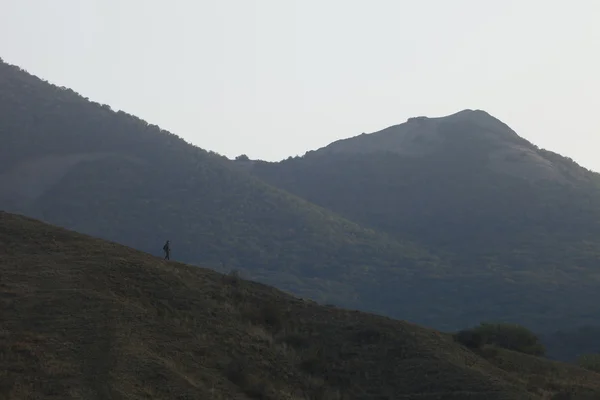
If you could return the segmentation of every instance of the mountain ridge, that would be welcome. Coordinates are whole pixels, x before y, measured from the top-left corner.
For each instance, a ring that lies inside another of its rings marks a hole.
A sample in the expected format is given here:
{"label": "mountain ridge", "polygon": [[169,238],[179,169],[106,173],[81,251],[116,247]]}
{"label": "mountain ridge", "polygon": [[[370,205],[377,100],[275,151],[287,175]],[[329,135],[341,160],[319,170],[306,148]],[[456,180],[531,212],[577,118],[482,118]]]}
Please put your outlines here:
{"label": "mountain ridge", "polygon": [[[441,152],[433,157],[403,158],[393,153],[306,157],[279,164],[256,163],[245,173],[224,157],[192,146],[177,136],[133,116],[90,101],[68,89],[49,84],[13,66],[0,63],[0,174],[7,184],[0,187],[0,207],[25,207],[24,214],[157,255],[166,239],[172,240],[174,259],[222,271],[239,270],[242,275],[307,298],[409,320],[440,329],[454,330],[477,324],[485,319],[519,322],[536,329],[555,330],[557,326],[591,324],[600,317],[594,305],[597,298],[598,227],[594,224],[597,196],[585,183],[593,178],[558,157],[551,162],[563,168],[567,182],[518,179],[486,168],[488,144],[477,139],[478,130],[465,130],[465,125],[454,125],[454,140],[445,142],[453,152]],[[29,185],[40,177],[41,186]]]}
{"label": "mountain ridge", "polygon": [[0,208],[37,218],[61,226],[155,254],[159,252],[165,240],[170,239],[173,245],[173,257],[179,261],[210,266],[223,272],[238,269],[244,275],[320,301],[381,311],[388,302],[380,295],[378,276],[382,273],[392,281],[399,280],[406,270],[427,271],[445,267],[437,258],[412,243],[403,243],[350,221],[285,191],[273,187],[256,177],[233,168],[226,158],[191,145],[172,133],[126,113],[88,100],[69,89],[49,84],[15,66],[0,63],[0,181]]}
{"label": "mountain ridge", "polygon": [[[466,109],[447,115],[435,117],[420,116],[416,117],[409,117],[405,123],[392,125],[378,131],[367,133],[343,139],[337,140],[328,145],[308,153],[317,153],[322,150],[334,147],[341,142],[347,142],[359,138],[367,140],[373,140],[375,136],[405,135],[408,133],[412,133],[410,128],[421,126],[425,124],[438,124],[447,121],[467,121],[478,124],[480,127],[484,127],[493,132],[509,136],[513,139],[518,139],[530,143],[522,138],[506,124],[493,116],[484,110],[478,109]],[[385,148],[381,148],[377,150],[390,150]],[[399,151],[399,149],[392,149],[392,151]],[[418,133],[423,135],[423,131]]]}
{"label": "mountain ridge", "polygon": [[[411,117],[404,123],[391,126],[378,131],[335,141],[328,145],[313,151],[308,151],[304,156],[309,157],[337,154],[372,154],[380,152],[390,152],[413,157],[420,157],[437,153],[448,147],[448,141],[459,140],[463,143],[473,142],[486,145],[485,152],[488,159],[488,166],[499,172],[518,176],[526,165],[529,169],[525,175],[528,179],[566,181],[560,170],[540,154],[540,149],[529,141],[520,136],[504,122],[483,110],[466,109],[449,115],[437,117]],[[467,137],[459,137],[464,132],[469,132]]]}
{"label": "mountain ridge", "polygon": [[[257,161],[240,166],[273,185],[284,189],[360,224],[401,239],[417,243],[448,262],[458,278],[461,296],[467,296],[474,302],[485,302],[491,319],[513,319],[525,309],[533,307],[528,317],[521,316],[514,320],[542,330],[554,331],[558,325],[574,326],[594,324],[590,304],[600,283],[595,263],[600,252],[600,175],[581,167],[570,159],[542,149],[521,138],[506,124],[484,112],[464,111],[432,121],[426,118],[419,118],[370,134],[360,135],[293,158],[274,163]],[[552,290],[559,297],[566,297],[579,317],[552,323],[539,323],[545,314],[549,319],[566,317],[566,306],[551,295]],[[483,134],[485,122],[501,130],[502,141]],[[421,142],[415,140],[422,132],[433,140]],[[473,304],[466,307],[472,311],[479,308]],[[473,114],[478,121],[470,123]],[[398,145],[408,145],[399,151]]]}

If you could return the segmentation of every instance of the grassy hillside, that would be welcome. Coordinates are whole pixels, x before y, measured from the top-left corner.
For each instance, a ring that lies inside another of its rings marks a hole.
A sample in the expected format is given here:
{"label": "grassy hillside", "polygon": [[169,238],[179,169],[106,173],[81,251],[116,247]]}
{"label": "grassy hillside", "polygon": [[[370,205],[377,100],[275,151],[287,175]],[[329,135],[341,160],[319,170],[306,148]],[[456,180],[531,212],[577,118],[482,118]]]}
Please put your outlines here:
{"label": "grassy hillside", "polygon": [[380,281],[403,281],[405,276],[434,274],[442,265],[439,260],[414,246],[403,244],[352,223],[231,167],[225,158],[190,145],[178,137],[133,116],[87,100],[71,90],[49,84],[13,66],[0,62],[0,209],[35,217],[54,224],[117,242],[158,255],[165,240],[171,239],[174,260],[208,266],[221,270],[239,269],[245,275],[313,299],[371,310],[381,310],[400,298],[381,290]]}
{"label": "grassy hillside", "polygon": [[[386,130],[341,141],[314,152],[278,163],[255,162],[246,164],[258,177],[361,224],[401,239],[414,241],[435,252],[454,266],[451,278],[457,281],[454,293],[448,293],[449,301],[462,299],[464,314],[451,317],[467,326],[483,319],[516,321],[537,329],[553,331],[559,327],[592,324],[600,318],[600,312],[596,305],[600,300],[600,277],[597,260],[600,256],[600,176],[580,167],[571,160],[541,149],[522,139],[507,126],[484,112],[468,110],[445,118],[413,120]],[[448,322],[427,320],[435,326]],[[440,303],[433,299],[429,307],[435,307]],[[421,304],[425,316],[427,304]]]}
{"label": "grassy hillside", "polygon": [[147,399],[285,399],[296,400],[366,399],[585,399],[567,394],[574,391],[599,396],[600,376],[574,367],[508,352],[494,352],[485,359],[454,343],[448,335],[403,322],[363,313],[322,306],[284,294],[274,288],[174,262],[168,262],[123,246],[86,236],[22,217],[0,212],[0,367],[0,397],[8,399]]}

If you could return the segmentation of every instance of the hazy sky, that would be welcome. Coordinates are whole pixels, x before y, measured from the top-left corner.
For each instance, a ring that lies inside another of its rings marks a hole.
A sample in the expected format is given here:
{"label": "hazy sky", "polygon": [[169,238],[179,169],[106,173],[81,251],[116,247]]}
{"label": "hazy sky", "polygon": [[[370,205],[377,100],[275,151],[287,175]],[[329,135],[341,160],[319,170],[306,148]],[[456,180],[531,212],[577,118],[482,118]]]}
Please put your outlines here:
{"label": "hazy sky", "polygon": [[589,168],[600,171],[600,0],[245,0],[0,0],[0,57],[58,85],[67,86],[89,98],[126,111],[169,130],[195,144],[231,157],[245,152],[252,158],[277,160],[326,145],[335,139],[376,131],[418,115],[441,116],[467,108],[484,109],[539,146],[567,155]]}

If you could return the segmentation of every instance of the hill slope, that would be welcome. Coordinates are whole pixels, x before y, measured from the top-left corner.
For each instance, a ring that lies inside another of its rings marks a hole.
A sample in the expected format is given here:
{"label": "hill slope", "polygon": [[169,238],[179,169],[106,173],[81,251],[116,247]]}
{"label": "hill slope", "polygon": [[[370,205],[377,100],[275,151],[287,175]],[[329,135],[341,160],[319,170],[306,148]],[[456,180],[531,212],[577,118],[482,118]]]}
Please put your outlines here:
{"label": "hill slope", "polygon": [[172,240],[174,260],[206,265],[219,270],[239,269],[245,275],[310,298],[371,310],[389,309],[390,297],[382,298],[379,282],[382,277],[390,282],[401,280],[404,275],[437,270],[441,262],[415,246],[403,244],[352,223],[231,167],[225,158],[190,145],[176,136],[123,112],[114,112],[108,106],[90,102],[69,89],[53,86],[13,66],[0,62],[0,209],[30,216],[64,227],[114,241],[158,255],[165,240]]}
{"label": "hill slope", "polygon": [[[482,111],[466,110],[446,117],[436,118],[419,117],[381,131],[335,142],[326,147],[299,157],[277,163],[255,162],[245,164],[252,172],[266,181],[361,224],[406,240],[417,242],[450,262],[460,283],[450,298],[462,297],[464,315],[452,315],[453,320],[468,324],[476,323],[478,319],[499,319],[520,322],[537,329],[554,330],[558,327],[592,324],[600,318],[600,310],[595,306],[600,300],[600,272],[597,260],[600,256],[600,176],[582,168],[571,160],[538,148],[520,137],[504,123]],[[448,321],[417,320],[444,327]],[[435,308],[439,303],[436,298],[429,305]]]}
{"label": "hill slope", "polygon": [[0,336],[0,396],[11,400],[31,398],[58,399],[143,399],[377,399],[533,399],[568,390],[600,394],[599,375],[572,367],[507,352],[485,360],[452,342],[448,336],[418,326],[358,312],[325,307],[294,298],[272,288],[199,268],[162,260],[128,248],[13,215],[0,212]]}

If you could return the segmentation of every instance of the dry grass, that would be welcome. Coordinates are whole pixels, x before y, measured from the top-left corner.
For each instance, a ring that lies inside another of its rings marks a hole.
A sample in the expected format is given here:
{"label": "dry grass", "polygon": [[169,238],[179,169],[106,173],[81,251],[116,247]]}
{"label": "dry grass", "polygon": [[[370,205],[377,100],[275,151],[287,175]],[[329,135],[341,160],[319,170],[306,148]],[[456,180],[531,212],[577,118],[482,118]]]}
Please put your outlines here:
{"label": "dry grass", "polygon": [[454,343],[448,335],[403,322],[358,312],[321,306],[289,296],[273,288],[243,280],[234,274],[227,275],[162,260],[128,248],[0,212],[0,399],[249,399],[330,400],[355,399],[516,399],[553,398],[570,387],[600,393],[600,375],[565,365],[506,352],[478,355]]}

